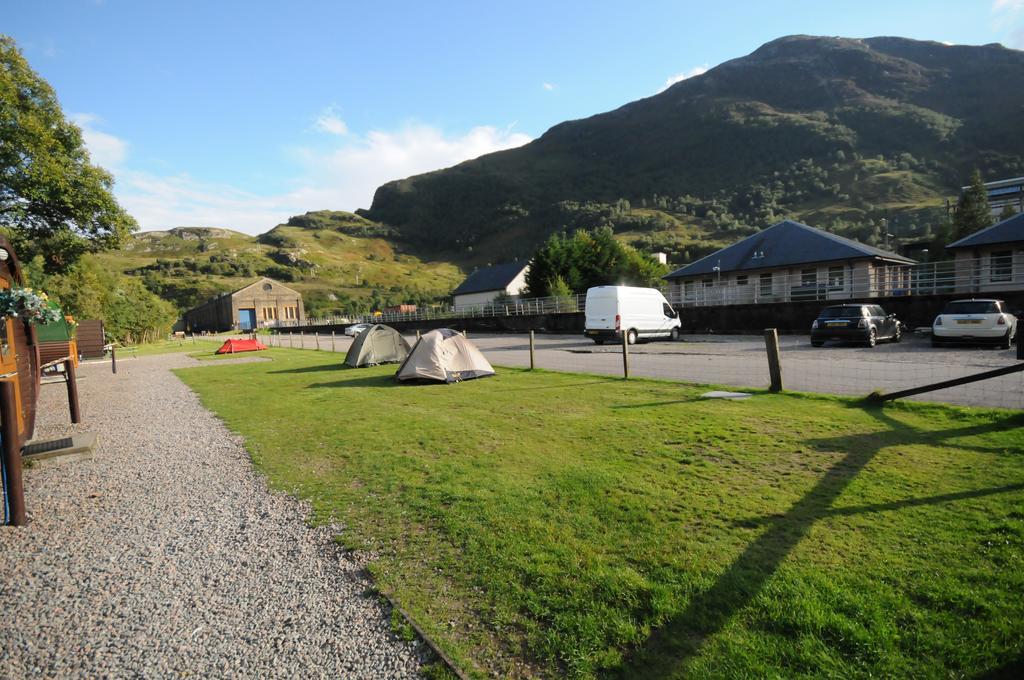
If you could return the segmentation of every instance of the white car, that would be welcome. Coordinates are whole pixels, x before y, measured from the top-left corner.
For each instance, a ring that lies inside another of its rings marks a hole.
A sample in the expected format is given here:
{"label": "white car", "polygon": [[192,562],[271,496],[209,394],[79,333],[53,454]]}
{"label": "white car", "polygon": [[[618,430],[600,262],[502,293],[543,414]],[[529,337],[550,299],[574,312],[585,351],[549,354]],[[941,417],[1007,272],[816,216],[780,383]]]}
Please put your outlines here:
{"label": "white car", "polygon": [[1003,348],[1009,348],[1016,336],[1017,328],[1017,317],[1006,311],[1006,302],[994,299],[971,299],[951,301],[934,320],[932,328],[932,346],[939,346],[952,342],[975,343],[994,343]]}
{"label": "white car", "polygon": [[356,337],[363,331],[371,326],[371,324],[365,323],[360,323],[349,326],[344,330],[344,335],[349,336]]}

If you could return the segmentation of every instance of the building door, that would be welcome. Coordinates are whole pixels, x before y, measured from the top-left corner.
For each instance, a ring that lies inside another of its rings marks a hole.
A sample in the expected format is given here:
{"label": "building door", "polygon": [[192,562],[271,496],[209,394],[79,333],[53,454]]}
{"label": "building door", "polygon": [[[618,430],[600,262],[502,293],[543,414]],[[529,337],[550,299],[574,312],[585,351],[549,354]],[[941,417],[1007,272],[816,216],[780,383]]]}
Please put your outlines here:
{"label": "building door", "polygon": [[244,309],[239,309],[239,329],[244,331],[253,330],[256,326],[256,312],[255,308]]}

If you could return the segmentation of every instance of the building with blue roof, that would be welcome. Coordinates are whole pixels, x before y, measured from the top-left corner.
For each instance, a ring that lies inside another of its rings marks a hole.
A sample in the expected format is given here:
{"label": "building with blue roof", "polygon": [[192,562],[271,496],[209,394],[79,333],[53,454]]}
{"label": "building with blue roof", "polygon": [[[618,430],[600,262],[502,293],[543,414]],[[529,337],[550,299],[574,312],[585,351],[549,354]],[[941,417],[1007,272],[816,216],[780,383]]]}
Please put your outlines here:
{"label": "building with blue roof", "polygon": [[954,256],[957,292],[977,292],[1019,290],[1024,289],[1024,214],[1018,214],[949,244],[947,248]]}
{"label": "building with blue roof", "polygon": [[528,263],[514,262],[478,269],[471,273],[453,292],[453,303],[456,311],[465,311],[486,306],[502,295],[514,298],[519,296],[526,287],[526,276],[529,267]]}
{"label": "building with blue roof", "polygon": [[735,304],[881,297],[908,294],[910,287],[910,267],[915,261],[899,254],[877,248],[790,220],[785,220],[664,276],[670,285],[669,298],[674,304],[691,305]]}

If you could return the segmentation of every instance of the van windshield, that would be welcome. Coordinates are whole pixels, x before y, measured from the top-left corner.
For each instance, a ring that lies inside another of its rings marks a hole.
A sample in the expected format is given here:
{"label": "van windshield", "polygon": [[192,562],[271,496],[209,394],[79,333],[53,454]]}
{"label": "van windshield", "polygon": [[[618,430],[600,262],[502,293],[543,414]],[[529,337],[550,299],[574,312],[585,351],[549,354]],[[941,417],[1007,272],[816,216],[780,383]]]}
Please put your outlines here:
{"label": "van windshield", "polygon": [[838,306],[836,307],[829,307],[822,311],[819,318],[834,318],[857,317],[862,317],[862,308],[859,306]]}

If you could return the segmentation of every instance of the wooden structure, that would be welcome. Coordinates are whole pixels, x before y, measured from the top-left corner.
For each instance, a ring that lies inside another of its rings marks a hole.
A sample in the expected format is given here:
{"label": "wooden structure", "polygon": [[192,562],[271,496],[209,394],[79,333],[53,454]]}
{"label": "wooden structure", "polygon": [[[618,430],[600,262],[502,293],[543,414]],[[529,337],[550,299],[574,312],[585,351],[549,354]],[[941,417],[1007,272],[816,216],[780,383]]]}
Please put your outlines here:
{"label": "wooden structure", "polygon": [[45,365],[68,357],[77,368],[79,360],[74,319],[69,316],[65,316],[63,321],[47,324],[36,329],[39,347],[41,365]]}
{"label": "wooden structure", "polygon": [[275,328],[301,325],[305,317],[302,297],[300,293],[271,279],[264,277],[235,291],[218,296],[201,305],[186,312],[183,317],[184,330],[188,332],[216,332],[234,330],[246,332],[261,328]]}
{"label": "wooden structure", "polygon": [[[7,520],[10,524],[23,524],[25,520],[24,499],[21,484],[21,451],[27,441],[33,437],[37,399],[40,384],[40,360],[35,327],[16,318],[0,317],[0,437],[2,437],[3,489]],[[23,285],[22,272],[15,252],[7,239],[0,235],[0,290]]]}
{"label": "wooden structure", "polygon": [[104,358],[104,349],[106,342],[104,333],[103,322],[99,320],[83,320],[79,324],[76,330],[76,338],[78,353],[83,359]]}

